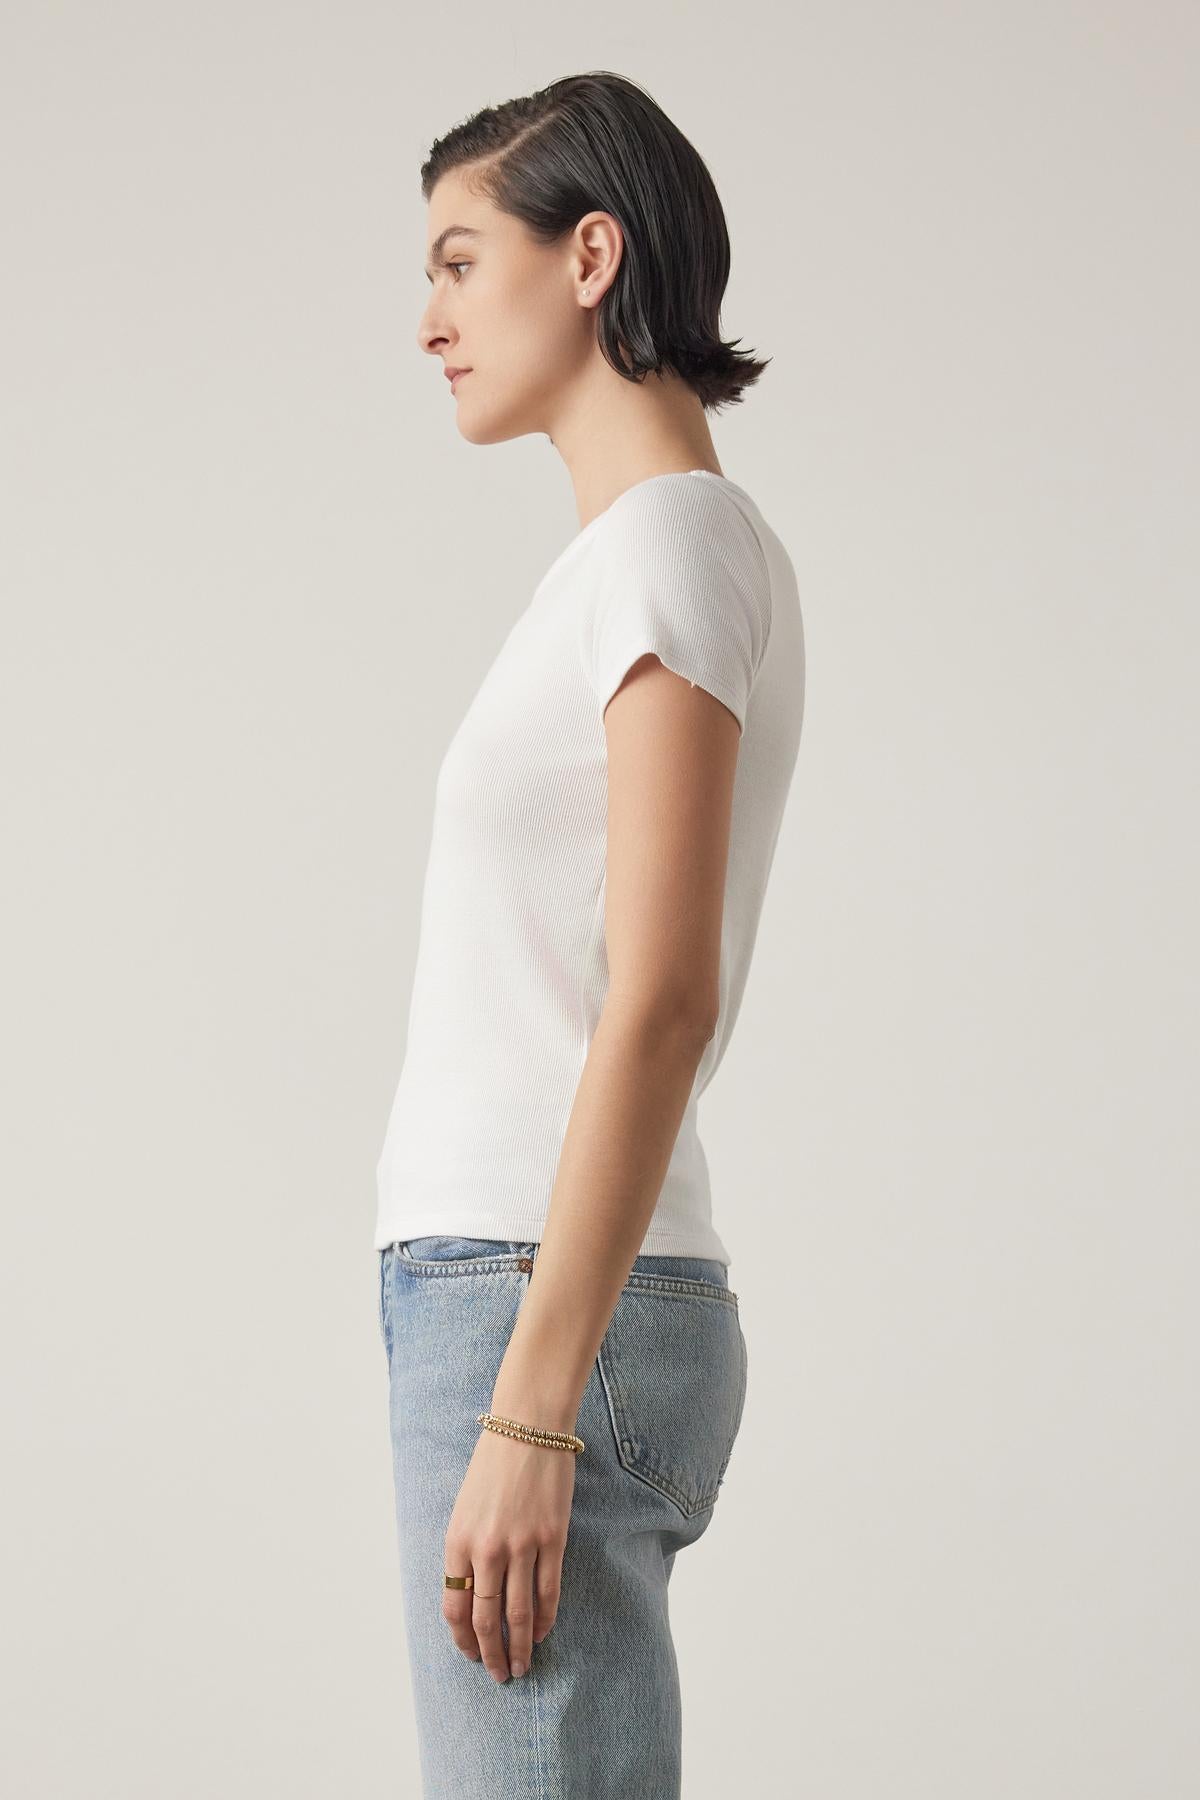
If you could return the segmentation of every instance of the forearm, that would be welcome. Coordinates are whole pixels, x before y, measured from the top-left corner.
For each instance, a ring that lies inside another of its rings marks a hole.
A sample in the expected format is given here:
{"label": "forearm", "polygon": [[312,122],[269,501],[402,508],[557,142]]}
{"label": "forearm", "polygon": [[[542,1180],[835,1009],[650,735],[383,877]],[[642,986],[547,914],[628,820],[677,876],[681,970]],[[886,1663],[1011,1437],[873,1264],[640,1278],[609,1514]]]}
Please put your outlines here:
{"label": "forearm", "polygon": [[494,1388],[491,1410],[554,1429],[573,1429],[592,1365],[655,1208],[710,1030],[689,1019],[608,1003],[593,1036],[566,1130],[547,1218],[533,1274]]}

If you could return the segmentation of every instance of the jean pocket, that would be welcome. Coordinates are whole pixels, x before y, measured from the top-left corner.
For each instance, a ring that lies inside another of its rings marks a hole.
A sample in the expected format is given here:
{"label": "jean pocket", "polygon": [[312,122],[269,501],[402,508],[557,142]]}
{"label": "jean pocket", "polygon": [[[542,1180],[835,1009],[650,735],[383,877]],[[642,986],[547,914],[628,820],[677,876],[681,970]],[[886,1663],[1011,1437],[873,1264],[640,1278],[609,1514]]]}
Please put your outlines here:
{"label": "jean pocket", "polygon": [[598,1359],[620,1461],[629,1474],[657,1489],[687,1518],[715,1503],[740,1425],[746,1392],[747,1358],[736,1295],[708,1281],[633,1274],[621,1293],[600,1348]]}

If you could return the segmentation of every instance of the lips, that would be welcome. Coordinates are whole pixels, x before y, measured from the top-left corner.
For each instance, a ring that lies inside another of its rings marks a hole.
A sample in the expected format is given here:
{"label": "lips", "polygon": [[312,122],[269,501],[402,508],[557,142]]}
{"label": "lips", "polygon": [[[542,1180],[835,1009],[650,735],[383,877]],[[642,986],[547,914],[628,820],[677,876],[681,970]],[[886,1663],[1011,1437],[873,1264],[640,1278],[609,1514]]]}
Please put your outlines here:
{"label": "lips", "polygon": [[449,380],[452,393],[459,378],[467,373],[471,372],[470,369],[463,368],[463,369],[448,367],[445,371],[446,378]]}

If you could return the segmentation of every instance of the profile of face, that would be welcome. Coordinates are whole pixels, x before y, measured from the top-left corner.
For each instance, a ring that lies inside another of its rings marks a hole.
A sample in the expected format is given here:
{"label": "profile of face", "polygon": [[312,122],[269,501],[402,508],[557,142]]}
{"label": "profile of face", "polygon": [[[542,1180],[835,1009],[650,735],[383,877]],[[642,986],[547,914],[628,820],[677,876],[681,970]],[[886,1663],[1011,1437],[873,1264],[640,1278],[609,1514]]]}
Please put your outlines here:
{"label": "profile of face", "polygon": [[460,434],[480,446],[539,432],[552,434],[556,416],[597,356],[594,309],[612,276],[620,250],[620,229],[608,214],[588,214],[568,238],[549,246],[538,242],[523,221],[501,210],[471,187],[460,170],[450,170],[437,181],[429,200],[426,272],[432,289],[417,332],[420,348],[447,368],[467,371],[452,384],[446,380],[446,404],[455,406]]}

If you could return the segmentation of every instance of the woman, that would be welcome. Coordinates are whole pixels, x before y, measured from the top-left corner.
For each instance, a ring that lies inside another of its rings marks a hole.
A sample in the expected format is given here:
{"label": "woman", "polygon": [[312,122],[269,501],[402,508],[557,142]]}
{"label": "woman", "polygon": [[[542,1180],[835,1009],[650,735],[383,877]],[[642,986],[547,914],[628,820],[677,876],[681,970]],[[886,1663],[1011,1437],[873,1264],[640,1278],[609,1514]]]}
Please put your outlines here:
{"label": "woman", "polygon": [[460,433],[475,445],[546,432],[573,482],[581,527],[544,576],[478,690],[441,764],[405,1056],[379,1167],[380,1326],[387,1351],[403,1599],[426,1795],[667,1800],[681,1792],[681,1712],[666,1596],[675,1553],[706,1531],[740,1423],[748,1364],[726,1247],[715,1228],[696,1112],[737,1016],[801,730],[805,653],[795,578],[785,550],[748,494],[719,470],[705,413],[736,401],[767,366],[717,335],[730,255],[721,206],[701,158],[638,85],[598,72],[483,111],[436,143],[423,170],[432,289],[418,341],[451,377]]}

